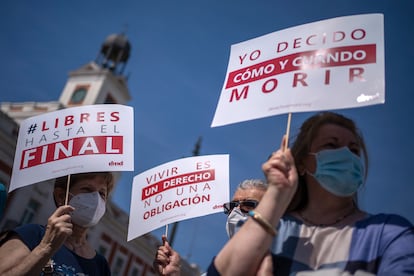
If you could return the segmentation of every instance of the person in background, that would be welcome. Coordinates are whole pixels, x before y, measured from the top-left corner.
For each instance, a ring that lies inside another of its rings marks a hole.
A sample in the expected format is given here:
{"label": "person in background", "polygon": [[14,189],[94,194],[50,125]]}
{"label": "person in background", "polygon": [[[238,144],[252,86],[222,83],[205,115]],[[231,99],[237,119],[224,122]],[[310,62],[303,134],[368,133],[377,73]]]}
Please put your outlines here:
{"label": "person in background", "polygon": [[[267,184],[263,180],[257,179],[248,179],[243,181],[238,185],[231,201],[223,205],[224,213],[228,216],[226,224],[226,230],[230,239],[234,232],[234,231],[242,225],[243,221],[247,219],[247,213],[255,208],[263,196],[267,188]],[[163,244],[158,249],[153,263],[153,267],[157,274],[160,275],[176,276],[180,275],[180,257],[178,253],[172,249],[164,235],[162,237]]]}
{"label": "person in background", "polygon": [[249,211],[249,218],[231,239],[226,244],[210,264],[207,275],[255,275],[263,266],[263,258],[271,250],[272,262],[267,264],[267,270],[275,275],[414,275],[414,229],[412,224],[402,216],[391,214],[370,214],[360,209],[357,202],[357,191],[363,185],[367,175],[368,159],[366,147],[362,136],[352,120],[339,114],[331,112],[319,112],[305,121],[291,149],[286,148],[284,136],[280,149],[274,152],[262,167],[269,187],[254,211]]}
{"label": "person in background", "polygon": [[248,179],[243,181],[238,185],[231,201],[227,203],[223,204],[224,212],[228,217],[226,223],[226,230],[230,239],[237,229],[242,226],[243,222],[249,217],[247,215],[249,211],[255,209],[259,202],[263,196],[267,188],[267,184],[265,181],[258,179]]}
{"label": "person in background", "polygon": [[48,219],[47,225],[27,224],[10,231],[0,244],[0,275],[110,275],[110,270],[106,259],[95,251],[87,240],[87,233],[89,228],[97,224],[104,214],[107,199],[114,186],[113,174],[109,172],[98,172],[94,173],[83,173],[71,175],[70,179],[69,202],[65,205],[67,177],[63,177],[56,179],[53,195],[57,208]]}

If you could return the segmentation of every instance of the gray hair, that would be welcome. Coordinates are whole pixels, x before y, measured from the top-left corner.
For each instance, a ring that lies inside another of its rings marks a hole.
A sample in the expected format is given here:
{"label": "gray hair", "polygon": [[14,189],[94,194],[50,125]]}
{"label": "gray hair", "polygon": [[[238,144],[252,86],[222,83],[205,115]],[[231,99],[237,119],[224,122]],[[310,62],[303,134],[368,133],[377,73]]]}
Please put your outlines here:
{"label": "gray hair", "polygon": [[251,189],[255,188],[256,189],[267,190],[268,185],[266,184],[268,183],[263,180],[259,179],[248,179],[244,180],[238,185],[237,190],[241,189],[242,190]]}

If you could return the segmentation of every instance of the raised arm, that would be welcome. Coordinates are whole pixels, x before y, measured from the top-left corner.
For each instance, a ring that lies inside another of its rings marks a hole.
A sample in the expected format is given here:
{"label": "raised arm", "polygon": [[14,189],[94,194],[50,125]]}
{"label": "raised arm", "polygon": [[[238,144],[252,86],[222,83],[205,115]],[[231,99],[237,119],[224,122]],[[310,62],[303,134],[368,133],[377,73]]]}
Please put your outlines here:
{"label": "raised arm", "polygon": [[1,245],[0,250],[0,275],[39,275],[49,260],[62,245],[68,236],[72,234],[72,225],[70,222],[70,217],[69,212],[74,211],[71,206],[66,205],[58,208],[51,216],[48,220],[45,235],[39,244],[31,252],[30,250],[17,234],[14,234]]}
{"label": "raised arm", "polygon": [[[255,219],[249,218],[240,229],[226,244],[214,260],[215,267],[221,275],[256,275],[264,256],[268,253],[273,237],[265,227]],[[283,151],[283,145],[285,140],[284,138],[280,149],[273,153],[271,157],[263,164],[262,168],[268,183],[268,188],[258,206],[256,207],[255,212],[260,215],[263,220],[269,223],[275,229],[280,219],[284,213],[296,190],[298,181],[298,177],[293,158],[289,149]]]}

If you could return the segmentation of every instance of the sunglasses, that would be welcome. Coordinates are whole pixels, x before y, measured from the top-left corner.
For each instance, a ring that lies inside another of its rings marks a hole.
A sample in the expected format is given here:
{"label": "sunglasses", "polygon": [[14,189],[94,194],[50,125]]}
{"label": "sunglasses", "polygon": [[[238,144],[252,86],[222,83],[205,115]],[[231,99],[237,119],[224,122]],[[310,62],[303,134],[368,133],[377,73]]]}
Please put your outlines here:
{"label": "sunglasses", "polygon": [[228,202],[223,204],[224,212],[228,216],[235,207],[239,207],[240,209],[243,213],[247,213],[258,205],[258,201],[254,200],[245,200],[241,201],[234,201]]}

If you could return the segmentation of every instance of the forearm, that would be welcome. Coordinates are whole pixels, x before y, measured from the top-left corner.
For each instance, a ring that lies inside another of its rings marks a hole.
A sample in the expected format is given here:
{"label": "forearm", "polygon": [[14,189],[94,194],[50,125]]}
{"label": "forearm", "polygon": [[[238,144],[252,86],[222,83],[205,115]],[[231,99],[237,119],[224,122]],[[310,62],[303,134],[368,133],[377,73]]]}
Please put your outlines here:
{"label": "forearm", "polygon": [[[269,251],[272,242],[273,236],[268,233],[259,223],[249,218],[236,234],[234,235],[218,254],[214,262],[217,269],[221,275],[254,275],[258,269],[263,258]],[[258,213],[275,228],[276,228],[290,200],[289,191],[284,191],[271,185],[255,210]]]}
{"label": "forearm", "polygon": [[[219,253],[214,261],[215,267],[221,275],[255,275],[266,253],[268,253],[273,238],[266,226],[267,223],[259,223],[250,217],[245,223],[238,232],[229,241]],[[297,188],[298,180],[297,172],[294,163],[290,150],[282,149],[285,141],[283,138],[281,147],[278,151],[274,152],[268,160],[263,164],[262,168],[268,184],[268,188],[255,210],[256,213],[260,214],[261,218],[275,228],[286,210]]]}
{"label": "forearm", "polygon": [[[0,266],[0,275],[4,276],[21,275],[39,275],[44,267],[52,256],[52,254],[50,250],[38,246],[31,251],[26,248],[13,248],[13,250],[6,250],[6,255],[2,253],[2,263]],[[6,256],[8,251],[10,253]]]}

